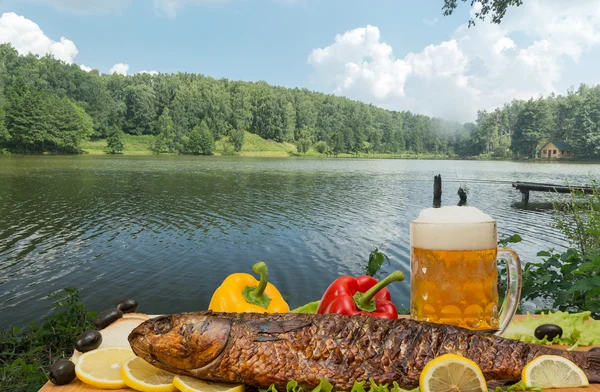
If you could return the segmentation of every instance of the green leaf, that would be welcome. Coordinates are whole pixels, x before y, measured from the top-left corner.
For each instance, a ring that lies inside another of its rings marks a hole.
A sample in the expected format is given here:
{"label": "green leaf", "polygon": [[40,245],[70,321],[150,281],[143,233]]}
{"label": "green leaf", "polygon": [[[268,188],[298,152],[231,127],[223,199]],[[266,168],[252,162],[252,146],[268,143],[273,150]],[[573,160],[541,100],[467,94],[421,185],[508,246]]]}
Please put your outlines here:
{"label": "green leaf", "polygon": [[295,309],[291,310],[291,312],[296,313],[302,313],[315,314],[318,308],[320,301],[314,301],[299,307]]}
{"label": "green leaf", "polygon": [[569,293],[573,293],[579,291],[583,291],[592,290],[597,288],[600,287],[600,276],[597,276],[589,278],[583,279],[579,281],[568,290]]}
{"label": "green leaf", "polygon": [[355,381],[353,386],[351,390],[351,392],[366,392],[364,388],[364,383],[365,385],[366,381],[362,381],[362,382]]}
{"label": "green leaf", "polygon": [[368,263],[366,269],[366,274],[369,276],[374,276],[381,268],[386,259],[387,259],[389,263],[389,258],[383,253],[378,250],[378,248],[374,248],[376,249],[370,253]]}
{"label": "green leaf", "polygon": [[333,389],[333,385],[325,378],[321,378],[320,380],[320,384],[311,391],[312,392],[332,392]]}
{"label": "green leaf", "polygon": [[302,388],[297,385],[299,384],[295,381],[289,381],[286,386],[286,392],[301,392],[302,390]]}
{"label": "green leaf", "polygon": [[259,389],[260,392],[278,392],[274,384],[272,384],[266,389]]}

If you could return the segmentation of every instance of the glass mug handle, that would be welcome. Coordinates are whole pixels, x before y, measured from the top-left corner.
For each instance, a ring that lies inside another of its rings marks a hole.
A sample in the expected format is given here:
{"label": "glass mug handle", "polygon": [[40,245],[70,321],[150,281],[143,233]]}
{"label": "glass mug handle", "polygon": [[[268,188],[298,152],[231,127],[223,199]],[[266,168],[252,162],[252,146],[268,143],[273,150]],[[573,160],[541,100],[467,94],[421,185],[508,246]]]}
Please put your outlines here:
{"label": "glass mug handle", "polygon": [[516,312],[520,300],[522,285],[522,270],[520,258],[513,250],[504,248],[498,248],[498,258],[504,260],[506,264],[507,278],[506,289],[504,301],[499,313],[499,321],[500,325],[496,335],[502,334],[507,328]]}

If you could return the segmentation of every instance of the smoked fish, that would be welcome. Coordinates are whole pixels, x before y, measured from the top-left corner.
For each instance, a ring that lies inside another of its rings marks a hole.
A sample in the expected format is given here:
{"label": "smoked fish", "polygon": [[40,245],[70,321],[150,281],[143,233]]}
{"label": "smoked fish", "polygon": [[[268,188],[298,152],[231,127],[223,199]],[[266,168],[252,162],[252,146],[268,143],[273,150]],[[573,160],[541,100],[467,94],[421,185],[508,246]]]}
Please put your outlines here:
{"label": "smoked fish", "polygon": [[418,386],[419,376],[425,365],[435,357],[448,353],[458,354],[477,362],[489,384],[496,385],[519,381],[523,367],[535,357],[546,354],[559,355],[576,363],[586,374],[590,382],[600,382],[600,353],[560,350],[451,326],[403,319],[389,320],[362,315],[348,316],[333,314],[277,314],[200,312],[163,316],[146,321],[132,331],[128,338],[133,351],[148,362],[159,368],[175,373],[213,381],[245,384],[265,389],[272,384],[284,390],[288,381],[294,380],[306,389],[317,386],[322,378],[327,378],[337,390],[350,390],[355,382],[371,379],[378,383],[391,385],[394,380],[404,389]]}

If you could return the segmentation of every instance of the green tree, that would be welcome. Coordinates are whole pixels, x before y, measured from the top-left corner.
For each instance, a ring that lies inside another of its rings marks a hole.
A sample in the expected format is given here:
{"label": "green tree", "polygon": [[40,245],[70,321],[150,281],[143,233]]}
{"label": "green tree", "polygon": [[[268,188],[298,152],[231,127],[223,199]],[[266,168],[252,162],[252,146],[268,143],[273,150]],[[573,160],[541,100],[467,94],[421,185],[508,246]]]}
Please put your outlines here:
{"label": "green tree", "polygon": [[107,139],[107,152],[110,154],[118,154],[123,152],[124,148],[124,136],[123,132],[119,129],[115,127],[111,131]]}
{"label": "green tree", "polygon": [[297,135],[295,135],[296,141],[300,137],[299,133],[305,126],[312,129],[316,128],[318,112],[315,107],[315,101],[307,90],[304,89],[297,92],[295,97],[296,117],[296,129]]}
{"label": "green tree", "polygon": [[150,86],[142,84],[128,86],[125,90],[126,111],[125,115],[124,130],[132,135],[152,134],[152,126],[156,117],[155,106],[155,97],[154,92]]}
{"label": "green tree", "polygon": [[312,145],[314,140],[314,132],[310,127],[304,126],[300,132],[296,142],[296,146],[299,153],[306,154]]}
{"label": "green tree", "polygon": [[205,121],[203,120],[199,126],[195,126],[189,136],[187,151],[188,152],[195,155],[212,155],[215,148],[214,138]]}
{"label": "green tree", "polygon": [[79,146],[80,142],[88,138],[93,132],[93,122],[90,116],[76,104],[66,97],[60,97],[53,95],[46,99],[44,110],[46,111],[45,120],[47,129],[45,140],[46,144],[52,145],[61,150],[72,151],[77,151]]}
{"label": "green tree", "polygon": [[158,153],[173,153],[178,151],[178,137],[177,137],[173,119],[171,117],[170,112],[168,107],[165,107],[162,114],[161,114],[156,123],[155,128],[157,131],[157,135],[152,146],[152,150]]}
{"label": "green tree", "polygon": [[4,70],[4,67],[2,63],[0,63],[0,144],[10,141],[10,135],[6,126],[6,122],[5,107],[6,101],[4,95],[4,79],[6,78],[6,74]]}
{"label": "green tree", "polygon": [[290,142],[294,140],[294,137],[296,125],[296,112],[291,102],[287,102],[285,105],[283,125],[283,130],[281,138],[281,141],[285,141]]}
{"label": "green tree", "polygon": [[324,141],[320,141],[314,145],[314,149],[318,152],[322,154],[328,155],[331,153],[331,149],[327,143],[327,142]]}
{"label": "green tree", "polygon": [[27,84],[23,79],[18,79],[8,94],[8,104],[6,110],[6,123],[10,133],[12,142],[19,151],[38,151],[43,149],[44,142],[47,138],[48,129],[46,119],[47,113],[44,106],[44,97],[40,91],[35,89],[31,84]]}
{"label": "green tree", "polygon": [[537,156],[537,151],[539,143],[547,136],[552,125],[552,120],[548,108],[547,102],[541,99],[535,100],[531,99],[524,104],[523,109],[518,117],[515,132],[512,139],[511,146],[513,152],[521,157],[534,158]]}
{"label": "green tree", "polygon": [[242,149],[245,141],[245,133],[243,130],[239,129],[232,128],[229,132],[230,142],[232,143],[234,151],[239,153]]}
{"label": "green tree", "polygon": [[345,145],[344,136],[340,129],[339,131],[335,131],[331,137],[331,141],[332,145],[331,149],[332,153],[336,156],[341,153],[345,151],[346,146]]}
{"label": "green tree", "polygon": [[[465,2],[470,1],[470,5],[473,6],[477,3],[481,4],[480,10],[475,13],[473,18],[469,19],[469,27],[475,25],[475,19],[485,20],[489,14],[492,23],[500,24],[507,10],[511,6],[521,6],[524,0],[461,0],[460,1]],[[444,4],[442,8],[445,16],[452,15],[453,11],[457,8],[459,0],[449,0],[444,0]]]}

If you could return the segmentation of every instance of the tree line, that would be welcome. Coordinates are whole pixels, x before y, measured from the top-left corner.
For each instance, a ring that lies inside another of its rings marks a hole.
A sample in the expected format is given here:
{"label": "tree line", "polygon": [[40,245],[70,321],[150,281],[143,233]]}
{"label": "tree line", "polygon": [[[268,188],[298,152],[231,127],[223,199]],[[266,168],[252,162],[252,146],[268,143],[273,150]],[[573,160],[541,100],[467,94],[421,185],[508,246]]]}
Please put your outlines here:
{"label": "tree line", "polygon": [[465,157],[481,155],[535,157],[540,143],[549,138],[558,138],[571,142],[584,154],[600,155],[600,113],[599,88],[583,86],[565,96],[556,96],[513,102],[491,112],[479,111],[476,123],[460,124],[405,111],[391,111],[345,98],[310,91],[272,86],[264,82],[245,82],[211,78],[203,75],[186,73],[166,74],[104,75],[97,71],[85,72],[74,64],[67,64],[50,56],[20,55],[8,43],[0,46],[0,145],[10,150],[25,152],[78,152],[82,140],[106,138],[108,151],[117,152],[123,150],[123,134],[140,135],[155,135],[150,149],[158,153],[185,153],[210,155],[214,150],[216,140],[223,140],[233,151],[240,151],[244,144],[244,132],[250,132],[274,141],[295,143],[300,154],[312,148],[323,154],[406,153],[421,154],[426,153]]}
{"label": "tree line", "polygon": [[576,89],[570,89],[566,95],[551,95],[545,98],[541,97],[524,101],[515,100],[493,111],[478,111],[476,124],[464,124],[461,137],[465,140],[457,150],[459,154],[466,156],[485,154],[503,157],[532,158],[540,157],[540,146],[549,140],[565,141],[572,145],[577,156],[584,158],[600,158],[600,84],[592,87],[582,84]]}

